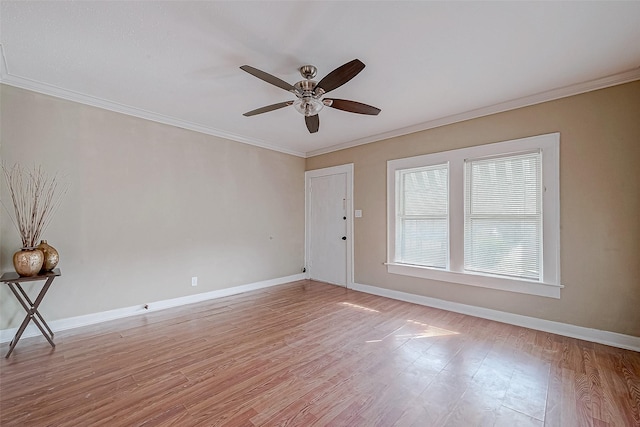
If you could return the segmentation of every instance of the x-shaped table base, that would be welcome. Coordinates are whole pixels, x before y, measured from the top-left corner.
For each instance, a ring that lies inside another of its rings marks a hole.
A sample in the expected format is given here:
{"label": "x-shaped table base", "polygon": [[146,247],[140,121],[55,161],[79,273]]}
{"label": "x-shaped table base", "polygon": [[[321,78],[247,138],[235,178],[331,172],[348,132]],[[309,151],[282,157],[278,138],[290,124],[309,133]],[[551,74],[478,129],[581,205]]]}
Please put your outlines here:
{"label": "x-shaped table base", "polygon": [[[54,334],[38,310],[38,308],[55,277],[62,275],[59,269],[54,269],[53,271],[44,273],[33,277],[22,277],[14,273],[7,273],[2,276],[0,280],[8,285],[10,289],[27,313],[27,314],[17,331],[9,346],[9,350],[5,357],[8,358],[14,349],[30,321],[33,321],[53,348],[55,345],[53,338]],[[36,298],[33,302],[21,286],[21,282],[37,281],[46,279],[46,281]]]}

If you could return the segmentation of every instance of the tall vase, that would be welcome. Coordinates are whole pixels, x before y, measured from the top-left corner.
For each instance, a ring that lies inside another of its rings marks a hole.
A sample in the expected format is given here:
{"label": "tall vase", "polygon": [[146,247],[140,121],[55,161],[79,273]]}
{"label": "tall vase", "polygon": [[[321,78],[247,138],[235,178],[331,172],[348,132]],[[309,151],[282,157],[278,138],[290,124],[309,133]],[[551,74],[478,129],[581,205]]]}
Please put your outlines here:
{"label": "tall vase", "polygon": [[13,255],[13,262],[15,270],[20,276],[30,277],[38,274],[42,267],[44,260],[44,255],[41,249],[31,247],[29,248],[23,248]]}
{"label": "tall vase", "polygon": [[59,261],[59,254],[57,250],[53,247],[48,244],[46,240],[42,240],[40,244],[36,247],[43,252],[44,256],[44,261],[42,267],[42,271],[46,272],[54,269]]}

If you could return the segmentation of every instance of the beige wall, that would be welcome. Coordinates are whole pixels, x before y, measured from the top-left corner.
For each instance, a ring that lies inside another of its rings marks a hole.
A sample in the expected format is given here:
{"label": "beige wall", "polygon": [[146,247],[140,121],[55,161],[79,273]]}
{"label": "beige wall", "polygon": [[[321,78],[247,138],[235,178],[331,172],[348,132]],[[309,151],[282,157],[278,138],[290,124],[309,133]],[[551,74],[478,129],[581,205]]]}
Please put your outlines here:
{"label": "beige wall", "polygon": [[[235,142],[2,85],[1,89],[0,156],[7,165],[19,162],[25,165],[42,164],[48,171],[59,171],[67,175],[71,186],[50,227],[43,237],[60,251],[63,276],[55,281],[41,309],[46,319],[53,320],[142,304],[271,279],[300,273],[304,262],[304,159]],[[12,271],[11,255],[19,249],[20,239],[3,209],[0,224],[0,270]],[[17,326],[24,313],[3,285],[0,289],[0,329]],[[191,287],[191,276],[199,276],[198,287]],[[3,182],[1,197],[6,204],[6,187]]]}
{"label": "beige wall", "polygon": [[[306,159],[306,170],[354,162],[354,209],[363,209],[363,217],[355,219],[355,282],[462,303],[640,337],[640,167],[640,81]],[[53,320],[167,299],[299,273],[303,263],[305,163],[303,159],[42,95],[0,84],[0,159],[6,163],[43,164],[48,170],[64,172],[72,185],[44,238],[60,250],[63,277],[57,279],[41,308],[47,319]],[[560,300],[451,284],[388,274],[382,263],[386,258],[386,160],[547,133],[561,132],[561,260],[563,291]],[[19,247],[19,238],[4,210],[0,210],[0,271],[11,271],[11,255]],[[24,314],[4,287],[0,287],[0,329],[17,326]],[[199,287],[191,287],[190,278],[198,275]],[[0,195],[4,203],[7,192],[3,184]]]}
{"label": "beige wall", "polygon": [[[363,218],[355,218],[355,282],[364,284],[586,327],[632,335],[640,335],[640,82],[631,83],[373,143],[307,159],[306,169],[310,170],[347,163],[354,163],[354,209],[363,209]],[[561,217],[561,264],[562,282],[565,286],[560,300],[388,274],[383,263],[386,259],[386,164],[387,160],[542,134],[560,131]]]}

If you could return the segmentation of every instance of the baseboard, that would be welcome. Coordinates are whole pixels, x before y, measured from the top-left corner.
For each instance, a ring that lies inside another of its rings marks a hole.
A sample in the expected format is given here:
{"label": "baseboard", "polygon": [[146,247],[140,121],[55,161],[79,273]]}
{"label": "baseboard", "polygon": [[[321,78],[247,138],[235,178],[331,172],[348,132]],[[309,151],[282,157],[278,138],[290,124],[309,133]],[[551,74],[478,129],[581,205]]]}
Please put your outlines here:
{"label": "baseboard", "polygon": [[[61,331],[141,314],[164,309],[233,295],[305,279],[307,274],[297,274],[289,276],[257,282],[249,284],[202,293],[149,303],[146,308],[142,305],[133,306],[52,321],[47,323],[55,333]],[[0,343],[11,341],[18,328],[0,330]],[[22,338],[40,336],[40,330],[31,322],[23,333]]]}
{"label": "baseboard", "polygon": [[616,347],[640,352],[640,337],[638,337],[562,323],[484,308],[413,294],[366,285],[354,283],[353,290],[436,308],[482,318],[542,331]]}
{"label": "baseboard", "polygon": [[[577,326],[474,306],[367,285],[354,283],[352,289],[371,294],[473,316],[542,331],[640,352],[640,337],[631,336],[622,334]],[[233,295],[283,284],[299,280],[308,279],[307,274],[303,273],[229,288],[149,303],[147,308],[142,305],[133,306],[48,322],[54,333],[61,331],[164,309]],[[0,330],[0,343],[9,342],[16,333],[17,328]],[[35,325],[30,324],[23,333],[22,338],[39,336],[40,332]]]}

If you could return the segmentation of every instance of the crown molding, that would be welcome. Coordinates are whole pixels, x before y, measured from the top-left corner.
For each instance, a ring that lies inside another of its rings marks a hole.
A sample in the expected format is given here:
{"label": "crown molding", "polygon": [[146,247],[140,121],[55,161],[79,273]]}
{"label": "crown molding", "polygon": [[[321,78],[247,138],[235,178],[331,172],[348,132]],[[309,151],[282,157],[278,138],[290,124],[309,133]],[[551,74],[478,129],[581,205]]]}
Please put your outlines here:
{"label": "crown molding", "polygon": [[580,94],[630,82],[640,79],[640,67],[624,72],[572,85],[566,86],[477,109],[436,119],[419,124],[386,132],[324,148],[307,152],[305,157],[311,157],[391,138],[405,135],[438,127],[520,108]]}
{"label": "crown molding", "polygon": [[278,147],[261,140],[254,139],[187,121],[130,106],[68,90],[44,83],[10,75],[1,75],[0,82],[7,85],[29,90],[51,96],[132,116],[193,131],[226,139],[299,157],[305,157],[305,153],[286,149]]}
{"label": "crown molding", "polygon": [[116,112],[156,122],[259,147],[299,157],[307,158],[370,143],[426,130],[463,121],[537,104],[626,83],[640,79],[640,67],[616,74],[527,96],[481,108],[432,120],[415,125],[398,129],[311,151],[303,152],[282,148],[260,139],[249,138],[233,133],[126,105],[62,88],[56,86],[10,74],[2,45],[0,43],[0,83]]}
{"label": "crown molding", "polygon": [[88,95],[55,86],[45,83],[16,76],[9,74],[3,52],[0,44],[0,83],[40,93],[47,95],[128,115],[197,132],[263,148],[299,157],[305,157],[305,153],[281,148],[261,140],[249,138],[232,133],[149,111]]}

